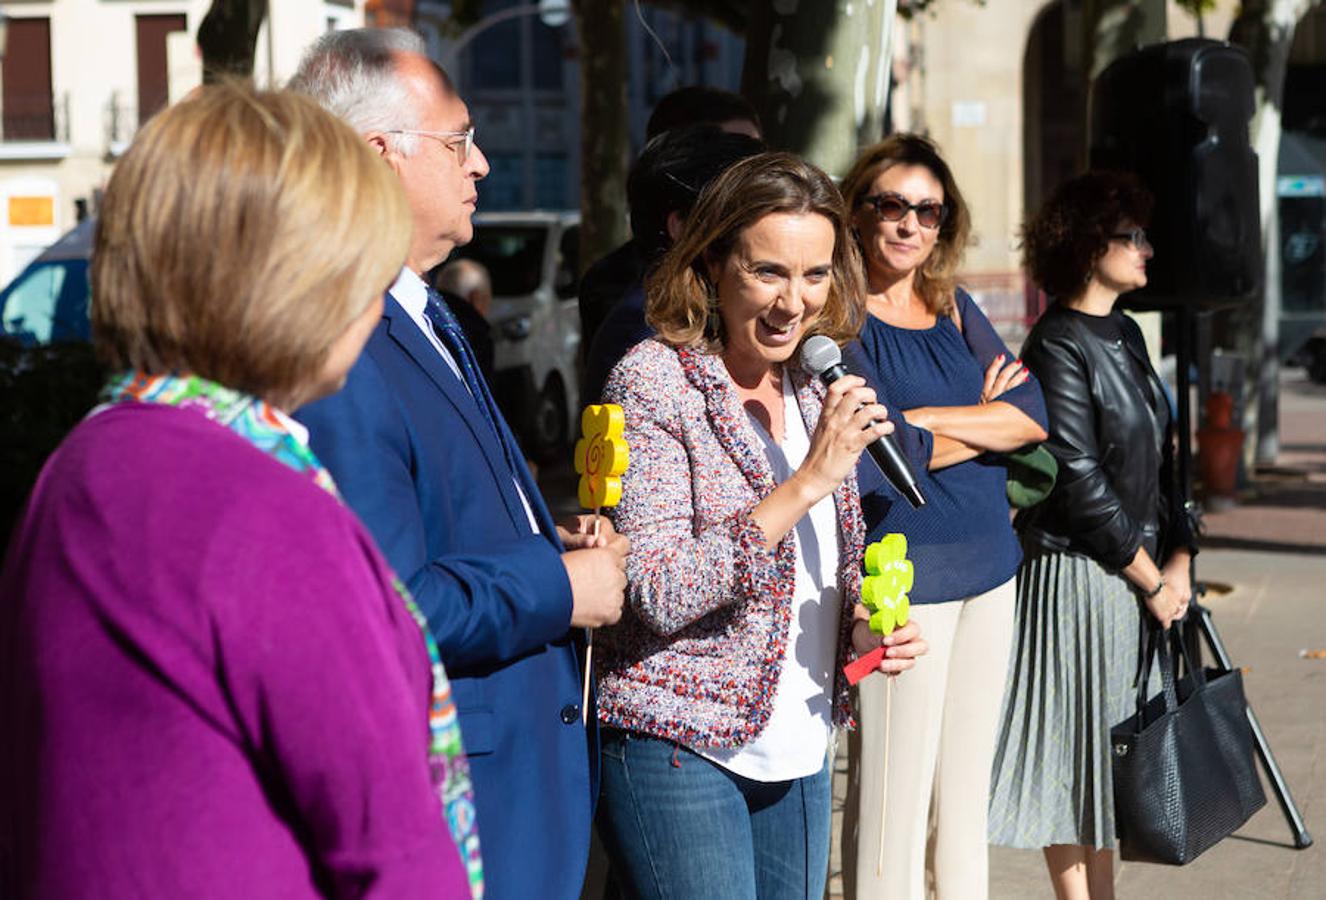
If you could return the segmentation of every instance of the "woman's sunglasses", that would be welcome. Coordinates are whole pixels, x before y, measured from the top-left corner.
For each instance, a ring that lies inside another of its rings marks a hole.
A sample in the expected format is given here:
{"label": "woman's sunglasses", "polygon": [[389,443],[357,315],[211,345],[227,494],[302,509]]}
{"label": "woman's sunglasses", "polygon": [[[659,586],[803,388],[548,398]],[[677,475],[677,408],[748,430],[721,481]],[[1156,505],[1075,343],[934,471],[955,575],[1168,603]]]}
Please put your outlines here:
{"label": "woman's sunglasses", "polygon": [[1110,235],[1111,239],[1123,241],[1128,243],[1135,249],[1139,251],[1149,251],[1153,249],[1145,230],[1139,227],[1133,228]]}
{"label": "woman's sunglasses", "polygon": [[929,229],[937,228],[947,219],[948,209],[944,204],[931,200],[926,200],[913,204],[908,202],[904,197],[894,194],[865,195],[861,202],[872,206],[880,220],[895,222],[902,221],[909,212],[915,212],[918,224],[922,227]]}

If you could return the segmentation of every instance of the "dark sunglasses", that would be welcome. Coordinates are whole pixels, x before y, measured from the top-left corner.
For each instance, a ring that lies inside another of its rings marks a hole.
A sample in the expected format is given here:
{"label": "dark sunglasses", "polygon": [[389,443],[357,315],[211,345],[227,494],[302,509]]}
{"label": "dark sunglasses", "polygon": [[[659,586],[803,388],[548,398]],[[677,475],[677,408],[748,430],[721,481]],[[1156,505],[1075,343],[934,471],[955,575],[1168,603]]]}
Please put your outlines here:
{"label": "dark sunglasses", "polygon": [[905,198],[895,194],[881,194],[862,197],[861,202],[872,206],[880,219],[892,222],[902,221],[909,212],[915,212],[918,224],[922,227],[929,229],[937,228],[946,220],[948,213],[948,206],[932,200],[925,200],[915,204],[909,203]]}

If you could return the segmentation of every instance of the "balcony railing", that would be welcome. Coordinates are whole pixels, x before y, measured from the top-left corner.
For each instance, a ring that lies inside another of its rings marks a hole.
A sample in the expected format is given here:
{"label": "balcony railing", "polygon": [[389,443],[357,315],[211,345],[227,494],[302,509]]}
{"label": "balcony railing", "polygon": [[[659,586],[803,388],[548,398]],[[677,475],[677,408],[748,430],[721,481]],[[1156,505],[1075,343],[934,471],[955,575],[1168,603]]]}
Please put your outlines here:
{"label": "balcony railing", "polygon": [[139,126],[139,119],[137,106],[122,99],[118,92],[113,91],[105,110],[105,130],[108,152],[113,156],[119,156],[132,140]]}
{"label": "balcony railing", "polygon": [[24,143],[69,143],[69,94],[65,93],[57,97],[47,94],[5,96],[4,109],[0,111],[0,138],[5,144]]}

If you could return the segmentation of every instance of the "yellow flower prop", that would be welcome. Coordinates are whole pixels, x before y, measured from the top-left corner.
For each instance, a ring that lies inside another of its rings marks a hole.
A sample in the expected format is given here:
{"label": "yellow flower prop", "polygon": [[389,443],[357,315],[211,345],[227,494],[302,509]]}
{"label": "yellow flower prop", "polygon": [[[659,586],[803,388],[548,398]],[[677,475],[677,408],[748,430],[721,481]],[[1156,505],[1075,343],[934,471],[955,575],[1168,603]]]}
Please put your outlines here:
{"label": "yellow flower prop", "polygon": [[620,500],[622,491],[621,478],[629,463],[629,449],[624,437],[624,412],[620,406],[614,404],[588,405],[582,415],[582,438],[577,441],[574,453],[575,471],[581,475],[578,492],[580,505],[584,508],[597,510],[603,507],[615,506]]}
{"label": "yellow flower prop", "polygon": [[[624,436],[624,411],[618,404],[587,405],[582,415],[582,438],[577,441],[574,452],[575,471],[580,475],[578,496],[581,507],[594,510],[593,536],[599,536],[599,513],[601,508],[615,506],[620,501],[622,493],[621,477],[629,464],[629,449]],[[587,721],[592,668],[593,630],[587,628],[581,712],[583,724]]]}

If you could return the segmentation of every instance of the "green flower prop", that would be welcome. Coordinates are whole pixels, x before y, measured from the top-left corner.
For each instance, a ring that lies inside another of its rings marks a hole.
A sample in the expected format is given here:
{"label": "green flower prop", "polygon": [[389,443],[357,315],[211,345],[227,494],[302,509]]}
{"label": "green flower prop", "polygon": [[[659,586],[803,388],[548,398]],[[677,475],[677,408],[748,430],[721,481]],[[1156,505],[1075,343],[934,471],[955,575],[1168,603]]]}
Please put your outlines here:
{"label": "green flower prop", "polygon": [[876,634],[887,635],[907,623],[909,611],[908,591],[912,588],[914,576],[913,565],[906,557],[907,543],[905,535],[891,532],[879,541],[868,545],[865,554],[866,575],[861,586],[862,602],[871,613],[868,626]]}
{"label": "green flower prop", "polygon": [[[914,571],[912,563],[906,559],[907,545],[905,534],[891,533],[867,547],[864,559],[866,573],[861,586],[861,601],[870,613],[869,628],[873,633],[886,636],[907,623],[909,616],[909,602],[907,594],[913,586]],[[886,654],[884,648],[880,647],[844,666],[844,672],[850,684],[854,685],[876,670]]]}

